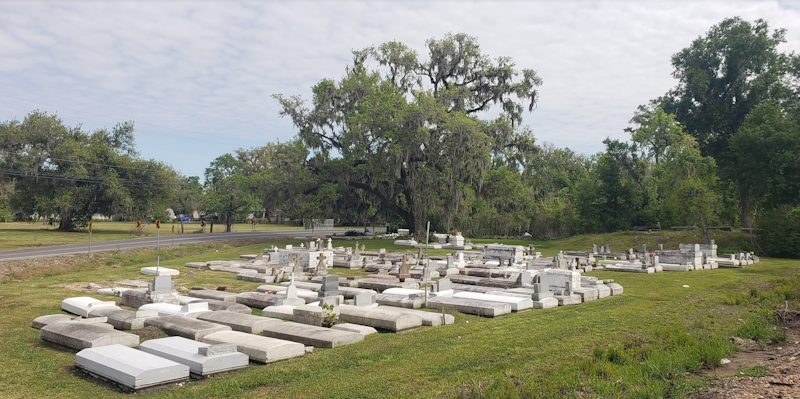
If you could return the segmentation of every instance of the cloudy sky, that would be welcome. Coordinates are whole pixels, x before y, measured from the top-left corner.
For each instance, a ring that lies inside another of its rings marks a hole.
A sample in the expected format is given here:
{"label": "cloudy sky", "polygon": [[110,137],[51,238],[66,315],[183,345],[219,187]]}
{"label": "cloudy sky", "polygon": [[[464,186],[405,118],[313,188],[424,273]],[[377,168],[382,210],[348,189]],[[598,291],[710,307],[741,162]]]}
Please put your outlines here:
{"label": "cloudy sky", "polygon": [[291,139],[296,132],[289,120],[280,118],[272,93],[310,97],[310,87],[323,78],[340,78],[353,50],[396,39],[422,51],[426,38],[440,38],[447,32],[463,32],[477,37],[485,54],[512,57],[520,68],[534,68],[543,79],[538,109],[524,117],[538,139],[589,154],[600,150],[604,137],[625,138],[623,131],[636,107],[674,87],[670,57],[726,17],[739,16],[747,20],[766,19],[772,27],[789,29],[783,51],[800,51],[800,2],[688,1],[657,2],[625,1],[582,1],[418,2],[385,0],[368,2],[321,1],[201,2],[0,1],[0,120],[21,119],[34,108],[58,114],[69,126],[81,123],[87,130],[113,126],[119,121],[134,120],[137,127],[137,144],[143,156],[167,162],[186,175],[201,175],[212,159],[228,151]]}

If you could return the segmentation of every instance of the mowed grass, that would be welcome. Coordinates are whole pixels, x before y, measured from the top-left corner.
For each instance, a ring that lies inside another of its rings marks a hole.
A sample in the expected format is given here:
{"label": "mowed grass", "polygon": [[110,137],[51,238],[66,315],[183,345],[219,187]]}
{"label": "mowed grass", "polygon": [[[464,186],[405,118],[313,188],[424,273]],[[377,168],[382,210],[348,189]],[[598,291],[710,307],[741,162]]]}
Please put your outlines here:
{"label": "mowed grass", "polygon": [[[684,373],[702,366],[704,356],[712,361],[732,350],[719,342],[735,332],[760,335],[776,331],[763,323],[749,329],[750,324],[764,317],[764,304],[790,301],[790,307],[798,308],[797,289],[800,285],[800,261],[762,258],[762,263],[745,268],[648,275],[627,273],[590,272],[599,278],[612,278],[626,288],[624,294],[580,305],[546,310],[535,310],[489,319],[455,313],[456,324],[401,334],[378,334],[367,337],[363,342],[330,350],[318,349],[304,357],[267,365],[252,365],[243,371],[141,395],[154,398],[300,398],[431,397],[683,397],[704,382],[698,378],[687,378]],[[12,398],[120,398],[131,397],[74,370],[75,351],[43,342],[29,324],[37,316],[60,312],[60,301],[67,297],[88,295],[69,287],[83,287],[92,282],[107,286],[121,278],[142,279],[137,269],[155,264],[156,252],[142,251],[109,256],[105,261],[116,266],[110,269],[69,271],[59,275],[43,275],[27,281],[0,283],[0,334],[0,396]],[[208,271],[195,272],[196,278],[187,280],[185,262],[237,258],[239,254],[254,253],[274,243],[239,246],[211,244],[170,254],[162,250],[162,265],[183,271],[175,281],[180,291],[195,286],[214,287],[225,284],[233,292],[253,291],[259,284],[238,281],[233,274]],[[366,249],[409,250],[405,247],[394,247],[389,240],[363,240]],[[666,355],[683,349],[701,352],[682,356],[682,363]],[[576,247],[560,246],[561,250],[584,249],[583,243]],[[334,241],[334,245],[353,246],[351,241]],[[280,241],[274,245],[296,244],[300,241]]]}
{"label": "mowed grass", "polygon": [[[75,244],[86,244],[89,240],[88,230],[69,232],[60,231],[56,230],[58,226],[51,226],[45,223],[9,222],[0,224],[0,251],[34,248],[49,246]],[[119,222],[93,221],[92,241],[97,242],[142,237],[155,237],[157,233],[155,223],[142,223],[141,232],[135,226],[135,222]],[[258,231],[291,230],[301,230],[302,226],[296,226],[269,224],[256,224],[254,228]],[[180,223],[162,223],[160,234],[162,238],[168,238],[171,234],[174,225],[176,235],[180,234]],[[199,222],[184,223],[184,234],[200,233],[202,229]],[[239,223],[232,225],[232,232],[246,232],[253,231],[253,226],[249,224]],[[221,224],[214,224],[214,234],[223,233],[225,226]],[[211,226],[208,222],[205,229],[206,235],[210,233]]]}

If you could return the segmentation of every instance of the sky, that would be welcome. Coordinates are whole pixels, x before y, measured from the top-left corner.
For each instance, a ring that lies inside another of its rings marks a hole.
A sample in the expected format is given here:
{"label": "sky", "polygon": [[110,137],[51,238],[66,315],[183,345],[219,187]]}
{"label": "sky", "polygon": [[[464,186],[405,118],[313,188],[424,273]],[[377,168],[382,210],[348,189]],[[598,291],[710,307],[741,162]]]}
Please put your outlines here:
{"label": "sky", "polygon": [[[183,174],[202,176],[211,161],[224,153],[294,138],[296,129],[288,118],[281,118],[273,94],[299,95],[310,101],[311,87],[324,78],[341,78],[354,50],[391,41],[401,41],[424,55],[425,40],[462,32],[476,37],[485,55],[511,57],[519,68],[533,68],[543,80],[537,110],[525,114],[523,123],[532,127],[536,140],[588,154],[602,151],[604,138],[628,139],[624,130],[637,107],[675,87],[669,58],[727,17],[739,16],[748,21],[764,18],[772,28],[788,28],[782,51],[800,53],[800,1],[567,1],[423,2],[382,0],[369,2],[321,1],[200,2],[156,1],[93,2],[89,1],[0,1],[0,121],[21,120],[34,109],[58,114],[68,126],[82,125],[85,130],[114,127],[118,122],[134,120],[139,154],[168,163]],[[498,113],[493,110],[478,116],[489,119]]]}

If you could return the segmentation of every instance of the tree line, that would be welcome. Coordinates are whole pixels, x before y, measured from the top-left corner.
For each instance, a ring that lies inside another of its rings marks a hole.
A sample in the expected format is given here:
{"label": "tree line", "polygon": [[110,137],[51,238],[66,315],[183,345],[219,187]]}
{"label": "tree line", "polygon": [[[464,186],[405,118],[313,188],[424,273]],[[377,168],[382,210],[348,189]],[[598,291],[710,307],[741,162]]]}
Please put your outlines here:
{"label": "tree line", "polygon": [[266,218],[335,218],[358,226],[383,221],[421,233],[429,220],[434,231],[460,230],[472,236],[503,236],[528,234],[541,239],[629,229],[633,226],[699,226],[727,225],[762,229],[763,252],[776,255],[798,255],[800,228],[800,56],[777,49],[786,39],[785,29],[771,30],[764,20],[749,22],[737,17],[723,20],[671,58],[676,87],[632,111],[628,140],[604,140],[605,151],[588,155],[537,141],[522,116],[535,111],[542,81],[534,69],[518,67],[510,57],[491,57],[482,51],[476,38],[459,32],[426,41],[423,55],[404,43],[393,41],[356,51],[340,79],[323,79],[312,88],[312,98],[275,94],[282,114],[298,128],[295,140],[227,153],[211,162],[203,178],[182,176],[158,161],[140,159],[133,145],[132,122],[89,133],[62,125],[57,117],[34,111],[23,120],[0,123],[2,182],[0,189],[0,211],[10,215],[57,215],[63,229],[80,226],[92,212],[134,216],[159,214],[169,207],[182,214],[200,210],[230,223],[251,214]]}

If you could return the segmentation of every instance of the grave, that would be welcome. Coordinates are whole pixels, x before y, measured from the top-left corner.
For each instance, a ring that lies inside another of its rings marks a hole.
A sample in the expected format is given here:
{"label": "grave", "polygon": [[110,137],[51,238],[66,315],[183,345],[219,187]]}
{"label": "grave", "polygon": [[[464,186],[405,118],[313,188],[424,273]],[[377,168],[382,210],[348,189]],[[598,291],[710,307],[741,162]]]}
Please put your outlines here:
{"label": "grave", "polygon": [[207,302],[192,302],[182,306],[180,305],[162,303],[153,303],[144,305],[138,309],[141,310],[153,310],[157,311],[160,317],[171,316],[177,316],[191,318],[196,317],[198,313],[209,311],[208,304]]}
{"label": "grave", "polygon": [[106,327],[99,325],[76,321],[69,322],[60,322],[51,324],[41,327],[40,332],[40,339],[51,342],[77,350],[117,344],[126,346],[135,347],[139,345],[139,336],[124,332],[115,330],[109,325]]}
{"label": "grave", "polygon": [[424,297],[415,295],[412,296],[399,294],[375,294],[374,299],[375,303],[380,305],[411,309],[417,309],[421,308],[424,301]]}
{"label": "grave", "polygon": [[384,312],[402,313],[415,315],[421,318],[423,326],[428,326],[437,327],[442,325],[453,324],[454,322],[454,316],[444,313],[423,311],[425,310],[405,309],[386,306],[383,306],[378,308]]}
{"label": "grave", "polygon": [[82,320],[80,317],[63,314],[54,314],[52,315],[48,315],[40,316],[34,319],[31,326],[32,328],[39,329],[47,325],[56,323],[78,321]]}
{"label": "grave", "polygon": [[76,366],[90,374],[112,381],[125,387],[134,390],[184,381],[190,377],[190,370],[188,366],[148,353],[130,348],[122,345],[111,345],[97,348],[84,349],[76,354]]}
{"label": "grave", "polygon": [[229,292],[214,290],[202,289],[204,290],[195,290],[189,291],[188,296],[196,298],[205,299],[215,300],[227,302],[231,302],[236,303],[237,294]]}
{"label": "grave", "polygon": [[88,318],[90,312],[95,309],[104,308],[122,309],[117,306],[115,301],[103,301],[89,297],[71,297],[63,300],[61,306],[62,310],[78,315],[85,318]]}
{"label": "grave", "polygon": [[329,328],[335,330],[339,330],[349,332],[359,333],[363,336],[372,335],[370,334],[378,333],[376,329],[372,327],[366,326],[350,323],[339,323]]}
{"label": "grave", "polygon": [[265,325],[276,323],[282,323],[282,320],[274,318],[251,315],[238,314],[224,311],[213,311],[198,314],[197,319],[200,320],[228,326],[233,330],[256,335],[260,334]]}
{"label": "grave", "polygon": [[181,316],[165,316],[145,320],[145,326],[153,326],[158,328],[168,335],[173,336],[178,336],[198,341],[201,341],[204,336],[219,331],[230,331],[232,327]]}
{"label": "grave", "polygon": [[88,316],[91,318],[106,318],[108,323],[112,325],[115,329],[122,330],[136,330],[144,328],[144,323],[147,318],[158,317],[158,312],[154,310],[145,310],[133,311],[121,309],[105,308],[100,308],[91,311]]}
{"label": "grave", "polygon": [[211,344],[231,344],[236,346],[236,350],[246,355],[252,361],[260,363],[271,363],[277,361],[303,356],[305,355],[305,347],[303,344],[279,339],[245,333],[238,331],[222,331],[207,335],[203,338],[203,342]]}
{"label": "grave", "polygon": [[207,310],[214,311],[225,311],[242,314],[252,314],[252,309],[245,305],[237,303],[213,300],[207,300],[192,298],[189,303],[207,303]]}
{"label": "grave", "polygon": [[288,322],[273,324],[266,326],[262,332],[264,336],[297,342],[305,345],[323,348],[333,348],[358,342],[363,341],[364,336],[359,333],[337,330],[287,321]]}
{"label": "grave", "polygon": [[140,269],[140,273],[144,275],[155,276],[176,276],[180,274],[178,270],[162,267],[144,267]]}
{"label": "grave", "polygon": [[310,305],[303,305],[301,306],[294,307],[293,312],[294,317],[292,321],[299,323],[315,326],[322,326],[326,324],[326,317],[332,314],[338,317],[340,312],[340,306],[334,306],[334,309],[324,309],[320,306]]}
{"label": "grave", "polygon": [[531,309],[533,306],[533,301],[529,298],[522,298],[478,293],[464,292],[460,292],[453,295],[454,298],[464,298],[492,302],[497,302],[508,303],[511,307],[511,311],[521,311]]}
{"label": "grave", "polygon": [[296,306],[290,306],[282,305],[280,306],[271,306],[267,307],[262,310],[262,316],[265,317],[275,318],[287,321],[294,321],[294,315],[293,310]]}
{"label": "grave", "polygon": [[393,279],[377,278],[366,278],[358,280],[358,288],[370,289],[379,292],[381,292],[389,288],[405,288],[418,289],[420,285],[416,282],[410,281],[401,282],[392,278]]}
{"label": "grave", "polygon": [[497,317],[511,313],[511,305],[507,303],[497,302],[491,302],[476,300],[465,298],[443,297],[429,299],[427,304],[429,308],[439,310],[444,307],[454,309],[460,313],[476,315],[486,317]]}
{"label": "grave", "polygon": [[362,307],[346,305],[342,305],[337,308],[340,312],[339,319],[345,322],[368,326],[381,330],[395,332],[403,332],[418,329],[422,324],[422,320],[419,316],[407,313],[392,313],[384,312],[382,308],[377,307]]}
{"label": "grave", "polygon": [[281,305],[283,304],[283,297],[275,294],[270,294],[258,292],[245,292],[237,295],[236,299],[237,303],[256,308],[262,308],[270,306]]}
{"label": "grave", "polygon": [[237,352],[236,346],[227,344],[215,345],[195,341],[181,337],[169,337],[165,338],[154,339],[143,342],[138,349],[142,351],[188,366],[192,377],[204,377],[215,374],[244,368],[248,365],[249,357],[245,354]]}

